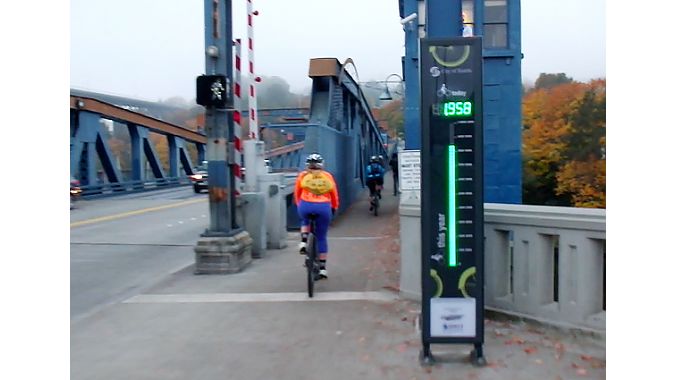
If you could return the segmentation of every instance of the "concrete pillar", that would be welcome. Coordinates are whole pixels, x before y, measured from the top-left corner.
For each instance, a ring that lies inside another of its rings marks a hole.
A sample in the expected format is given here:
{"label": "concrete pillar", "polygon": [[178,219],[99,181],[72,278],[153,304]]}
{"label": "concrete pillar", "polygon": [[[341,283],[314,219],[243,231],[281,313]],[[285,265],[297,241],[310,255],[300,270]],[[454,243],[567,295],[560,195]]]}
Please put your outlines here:
{"label": "concrete pillar", "polygon": [[421,216],[420,191],[405,191],[400,194],[400,203],[399,207],[400,219],[401,261],[400,276],[400,295],[404,298],[420,301],[422,295],[421,286]]}
{"label": "concrete pillar", "polygon": [[244,154],[244,166],[245,170],[244,177],[245,181],[244,186],[244,190],[247,192],[254,192],[257,188],[255,170],[252,168],[255,168],[256,154],[255,150],[256,148],[256,140],[246,140],[243,142]]}
{"label": "concrete pillar", "polygon": [[252,140],[251,139],[244,141],[244,151],[245,181],[245,191],[250,192],[259,191],[258,182],[258,176],[268,173],[264,163],[265,156],[265,149],[264,142]]}
{"label": "concrete pillar", "polygon": [[256,192],[246,192],[241,194],[242,202],[242,216],[244,229],[248,232],[250,236],[253,240],[251,248],[252,258],[261,258],[265,256],[267,245],[267,223],[266,200],[267,194]]}
{"label": "concrete pillar", "polygon": [[261,193],[265,195],[266,203],[265,207],[266,215],[267,243],[267,248],[272,249],[284,249],[287,245],[286,238],[287,234],[286,209],[286,203],[283,188],[285,181],[284,173],[276,173],[274,174],[266,174],[259,176],[258,181]]}

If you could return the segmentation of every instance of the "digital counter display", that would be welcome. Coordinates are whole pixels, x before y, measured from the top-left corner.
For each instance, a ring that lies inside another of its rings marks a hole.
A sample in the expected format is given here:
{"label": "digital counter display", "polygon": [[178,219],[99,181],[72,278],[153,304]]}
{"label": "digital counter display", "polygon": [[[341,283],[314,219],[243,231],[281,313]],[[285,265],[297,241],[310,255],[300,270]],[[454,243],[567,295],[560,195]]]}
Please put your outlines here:
{"label": "digital counter display", "polygon": [[471,101],[449,101],[441,104],[440,109],[440,115],[444,117],[450,118],[459,117],[469,117],[473,116],[473,105]]}

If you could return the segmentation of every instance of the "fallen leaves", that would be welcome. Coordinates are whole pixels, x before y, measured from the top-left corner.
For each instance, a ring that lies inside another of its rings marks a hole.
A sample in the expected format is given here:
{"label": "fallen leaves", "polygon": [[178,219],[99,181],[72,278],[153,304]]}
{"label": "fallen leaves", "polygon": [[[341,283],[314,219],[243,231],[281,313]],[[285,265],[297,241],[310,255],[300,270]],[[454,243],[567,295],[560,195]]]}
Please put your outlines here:
{"label": "fallen leaves", "polygon": [[573,362],[571,365],[572,367],[576,369],[576,374],[578,374],[580,376],[586,376],[587,374],[587,370],[580,365],[576,364],[578,363]]}
{"label": "fallen leaves", "polygon": [[486,365],[487,367],[496,369],[497,368],[507,368],[507,366],[505,362],[501,359],[497,360],[499,361],[488,361]]}
{"label": "fallen leaves", "polygon": [[555,358],[558,360],[560,360],[564,354],[566,350],[565,349],[565,345],[564,345],[560,342],[556,342],[554,346],[556,352],[555,354]]}
{"label": "fallen leaves", "polygon": [[532,347],[528,347],[524,348],[524,352],[528,354],[532,354],[538,351],[537,350],[537,349],[538,348],[530,346]]}
{"label": "fallen leaves", "polygon": [[520,345],[525,343],[525,341],[521,338],[517,336],[513,336],[512,338],[506,341],[505,340],[505,345],[519,344]]}
{"label": "fallen leaves", "polygon": [[591,367],[596,369],[601,368],[605,368],[605,361],[601,361],[601,360],[596,359],[591,361]]}
{"label": "fallen leaves", "polygon": [[531,333],[540,335],[544,335],[544,332],[534,327],[530,327],[525,330]]}

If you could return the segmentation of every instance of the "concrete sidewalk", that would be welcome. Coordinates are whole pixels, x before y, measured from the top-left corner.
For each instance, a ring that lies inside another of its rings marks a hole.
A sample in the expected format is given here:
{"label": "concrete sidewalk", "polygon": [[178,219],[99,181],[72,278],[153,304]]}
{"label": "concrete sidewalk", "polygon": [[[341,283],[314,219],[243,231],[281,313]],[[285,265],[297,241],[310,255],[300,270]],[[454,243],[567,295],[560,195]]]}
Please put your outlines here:
{"label": "concrete sidewalk", "polygon": [[550,379],[605,378],[605,350],[603,340],[521,322],[493,319],[486,319],[485,350],[488,365],[478,369],[469,363],[470,345],[432,345],[432,351],[440,363],[430,369],[419,366],[418,356],[421,345],[417,324],[420,311],[419,303],[398,298],[399,247],[398,200],[391,193],[391,178],[388,174],[382,202],[381,216],[369,214],[365,191],[359,201],[336,219],[329,232],[329,279],[317,283],[315,299],[307,299],[302,258],[297,252],[298,233],[290,233],[288,249],[268,251],[266,257],[256,260],[240,273],[228,275],[194,275],[192,266],[175,273],[143,292],[81,320],[71,326],[71,379],[192,379]]}

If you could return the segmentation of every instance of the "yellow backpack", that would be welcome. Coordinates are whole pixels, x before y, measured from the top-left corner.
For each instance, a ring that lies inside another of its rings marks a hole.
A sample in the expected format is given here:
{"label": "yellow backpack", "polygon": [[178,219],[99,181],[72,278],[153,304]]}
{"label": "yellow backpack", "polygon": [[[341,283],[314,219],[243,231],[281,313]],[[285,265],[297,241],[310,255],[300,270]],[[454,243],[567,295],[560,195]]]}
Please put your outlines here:
{"label": "yellow backpack", "polygon": [[329,193],[333,188],[333,182],[330,178],[325,172],[321,171],[308,171],[301,180],[301,187],[307,190],[316,195],[321,195]]}

